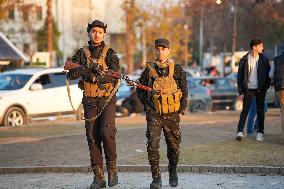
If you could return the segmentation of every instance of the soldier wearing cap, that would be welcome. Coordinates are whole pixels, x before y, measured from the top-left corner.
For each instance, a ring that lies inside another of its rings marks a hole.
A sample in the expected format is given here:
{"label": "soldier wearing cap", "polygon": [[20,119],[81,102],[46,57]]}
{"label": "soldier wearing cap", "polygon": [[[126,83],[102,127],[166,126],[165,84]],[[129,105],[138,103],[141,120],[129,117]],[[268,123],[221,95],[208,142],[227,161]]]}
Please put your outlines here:
{"label": "soldier wearing cap", "polygon": [[[110,69],[115,71],[119,71],[119,59],[114,50],[104,43],[104,38],[107,27],[104,23],[98,20],[96,20],[87,25],[88,38],[89,36],[88,46],[85,46],[79,49],[72,58],[72,62],[77,63],[83,66],[70,70],[67,77],[72,80],[80,78],[79,86],[83,91],[83,97],[82,102],[84,106],[84,111],[86,135],[90,153],[91,164],[94,174],[94,180],[89,189],[97,189],[106,187],[106,183],[104,175],[103,160],[102,147],[103,147],[105,155],[108,174],[108,186],[112,187],[118,184],[118,181],[116,163],[117,156],[116,149],[116,141],[115,137],[117,131],[115,125],[116,95],[115,94],[118,80],[104,74],[106,70]],[[99,116],[95,119],[91,119],[97,116]]]}
{"label": "soldier wearing cap", "polygon": [[181,140],[181,134],[179,126],[180,117],[179,114],[184,114],[187,104],[188,91],[185,73],[180,65],[175,63],[170,57],[170,49],[169,40],[162,38],[155,40],[155,50],[156,60],[152,62],[147,62],[146,67],[139,79],[139,83],[153,88],[155,92],[147,92],[137,89],[137,93],[146,111],[147,129],[146,133],[148,158],[151,169],[153,181],[150,185],[150,189],[160,189],[162,185],[161,175],[159,165],[159,151],[158,151],[161,132],[163,130],[167,146],[167,155],[169,162],[168,168],[169,174],[169,183],[171,187],[176,187],[178,184],[177,170],[176,170],[179,158],[179,147]]}

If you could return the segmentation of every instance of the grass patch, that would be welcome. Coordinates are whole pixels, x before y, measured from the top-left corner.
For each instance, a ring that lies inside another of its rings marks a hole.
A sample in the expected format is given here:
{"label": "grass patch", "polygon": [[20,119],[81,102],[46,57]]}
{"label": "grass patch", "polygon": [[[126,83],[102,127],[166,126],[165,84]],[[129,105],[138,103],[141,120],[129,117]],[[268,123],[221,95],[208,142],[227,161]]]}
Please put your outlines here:
{"label": "grass patch", "polygon": [[33,126],[15,127],[1,128],[0,133],[0,139],[10,138],[13,137],[34,137],[38,138],[45,137],[51,137],[65,135],[80,134],[84,134],[85,130],[84,126],[80,125],[81,126],[73,125],[36,125],[38,126]]}
{"label": "grass patch", "polygon": [[[267,166],[284,167],[284,137],[281,137],[281,135],[265,135],[265,142],[256,142],[254,138],[245,139],[241,142],[231,139],[224,142],[219,142],[207,144],[188,146],[181,147],[180,164],[203,165],[229,165],[252,166]],[[160,160],[161,164],[168,164],[168,160],[166,154],[166,149],[160,149]],[[147,161],[147,152],[136,157],[139,162],[146,158]]]}

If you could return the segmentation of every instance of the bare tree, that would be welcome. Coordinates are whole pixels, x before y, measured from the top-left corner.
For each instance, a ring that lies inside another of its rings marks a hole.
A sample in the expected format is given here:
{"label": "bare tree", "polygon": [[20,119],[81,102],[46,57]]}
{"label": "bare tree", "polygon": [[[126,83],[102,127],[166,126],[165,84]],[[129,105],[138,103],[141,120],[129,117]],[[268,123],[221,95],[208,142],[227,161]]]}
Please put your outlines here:
{"label": "bare tree", "polygon": [[137,8],[135,4],[135,0],[126,0],[123,5],[123,8],[126,14],[126,55],[127,69],[127,73],[131,73],[133,71],[134,65],[134,61],[135,43],[135,34],[134,27],[136,16],[136,12]]}
{"label": "bare tree", "polygon": [[50,54],[50,65],[52,65],[52,59],[53,55],[52,57],[53,51],[53,23],[52,18],[53,20],[52,15],[52,0],[47,0],[47,45],[48,51]]}

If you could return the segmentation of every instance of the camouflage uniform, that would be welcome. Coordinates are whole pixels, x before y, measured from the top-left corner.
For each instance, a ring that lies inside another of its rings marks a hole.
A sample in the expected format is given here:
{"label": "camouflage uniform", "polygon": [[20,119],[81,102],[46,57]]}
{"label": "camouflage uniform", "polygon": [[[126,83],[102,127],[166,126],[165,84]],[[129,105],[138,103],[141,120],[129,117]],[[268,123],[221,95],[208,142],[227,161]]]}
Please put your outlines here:
{"label": "camouflage uniform", "polygon": [[[181,134],[179,125],[180,119],[179,114],[184,112],[186,108],[187,104],[187,99],[188,93],[186,77],[184,72],[181,66],[175,63],[173,77],[179,89],[181,89],[182,94],[182,98],[180,100],[180,107],[179,111],[170,113],[161,114],[156,112],[154,104],[152,98],[151,99],[152,94],[141,90],[137,89],[137,93],[141,101],[145,108],[146,113],[147,127],[146,135],[147,139],[147,148],[149,164],[151,165],[152,176],[153,178],[153,182],[157,181],[161,181],[161,176],[159,166],[159,144],[161,132],[163,130],[167,146],[167,156],[169,160],[170,186],[177,186],[177,182],[176,167],[179,160],[179,151],[181,139]],[[141,76],[139,82],[144,85],[151,87],[153,87],[154,79],[151,75],[149,67],[146,67]],[[160,77],[164,76],[168,76],[169,72],[169,66],[164,68],[155,65],[155,69],[159,76]]]}

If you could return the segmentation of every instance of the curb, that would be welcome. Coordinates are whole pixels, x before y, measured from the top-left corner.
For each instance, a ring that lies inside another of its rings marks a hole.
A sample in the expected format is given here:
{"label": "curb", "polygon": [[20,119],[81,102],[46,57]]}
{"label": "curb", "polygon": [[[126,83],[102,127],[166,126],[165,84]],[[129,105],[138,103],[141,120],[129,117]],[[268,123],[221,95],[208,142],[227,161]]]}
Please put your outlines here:
{"label": "curb", "polygon": [[[284,176],[284,167],[259,166],[231,166],[227,165],[223,166],[215,165],[178,165],[178,172],[183,173],[187,172],[198,173],[206,173],[229,174],[246,174],[267,175],[279,175]],[[0,174],[14,174],[37,173],[87,173],[92,171],[91,166],[64,166],[60,167],[52,166],[48,167],[44,166],[37,166],[39,167],[33,166],[35,167],[0,167]],[[150,172],[151,170],[149,165],[117,165],[118,172]],[[167,172],[167,165],[160,165],[161,172]]]}

